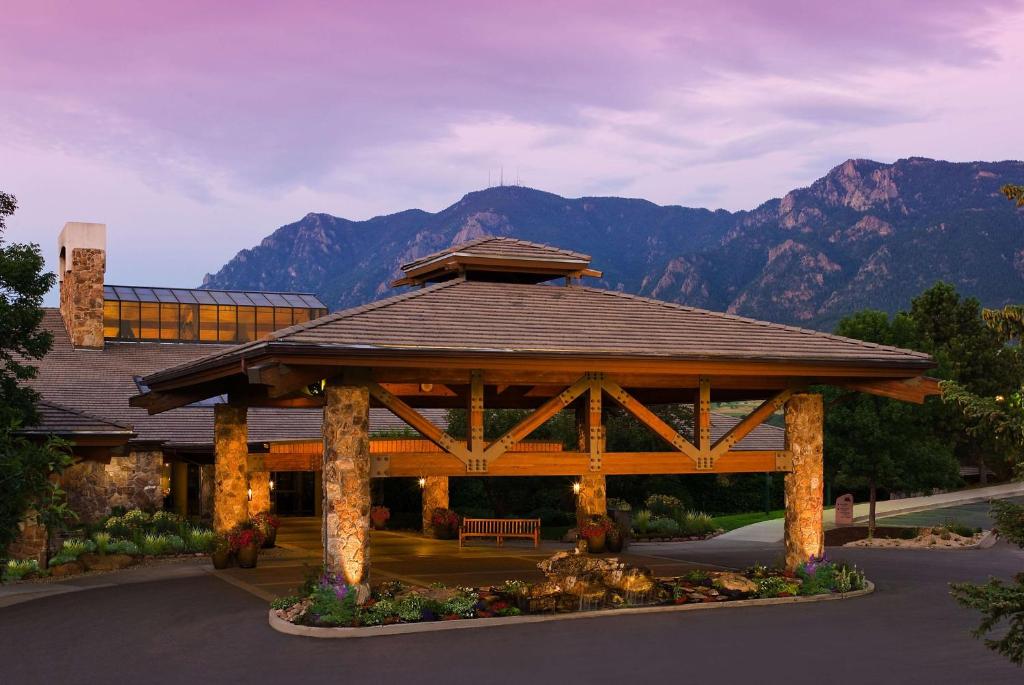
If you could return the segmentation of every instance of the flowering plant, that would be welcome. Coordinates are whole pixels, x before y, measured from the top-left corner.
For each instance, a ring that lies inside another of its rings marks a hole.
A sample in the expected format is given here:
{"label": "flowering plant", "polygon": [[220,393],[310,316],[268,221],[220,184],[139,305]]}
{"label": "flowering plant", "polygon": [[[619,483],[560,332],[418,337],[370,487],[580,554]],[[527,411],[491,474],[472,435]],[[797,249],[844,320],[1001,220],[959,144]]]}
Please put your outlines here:
{"label": "flowering plant", "polygon": [[613,529],[614,525],[610,518],[606,516],[593,516],[587,522],[580,527],[579,533],[581,537],[588,540],[606,534]]}
{"label": "flowering plant", "polygon": [[460,521],[458,514],[452,510],[438,507],[434,509],[431,519],[431,525],[435,528],[454,530],[458,528]]}
{"label": "flowering plant", "polygon": [[242,549],[251,545],[261,546],[266,539],[262,531],[256,527],[244,525],[232,531],[229,537],[230,547],[232,551],[237,552]]}
{"label": "flowering plant", "polygon": [[281,523],[280,518],[268,512],[263,512],[257,514],[250,519],[253,526],[261,530],[265,535],[269,535],[272,531],[278,529]]}
{"label": "flowering plant", "polygon": [[390,518],[390,511],[388,507],[382,505],[372,506],[370,513],[370,517],[375,527],[382,527]]}

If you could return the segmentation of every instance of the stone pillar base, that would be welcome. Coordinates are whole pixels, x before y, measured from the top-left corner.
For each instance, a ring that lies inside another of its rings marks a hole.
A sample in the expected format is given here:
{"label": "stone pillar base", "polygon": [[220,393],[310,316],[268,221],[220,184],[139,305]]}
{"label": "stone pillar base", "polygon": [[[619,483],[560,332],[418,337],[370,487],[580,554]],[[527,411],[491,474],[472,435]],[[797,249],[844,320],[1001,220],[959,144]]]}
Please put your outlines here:
{"label": "stone pillar base", "polygon": [[591,515],[606,515],[607,511],[606,494],[606,479],[603,474],[595,473],[586,473],[579,478],[580,490],[577,496],[577,525],[583,525]]}
{"label": "stone pillar base", "polygon": [[422,493],[422,532],[426,535],[432,535],[433,531],[431,521],[434,509],[439,508],[449,508],[449,478],[445,476],[430,476],[425,478]]}
{"label": "stone pillar base", "polygon": [[785,476],[785,555],[787,569],[794,570],[812,558],[820,558],[824,552],[823,515],[823,407],[821,395],[805,393],[792,395],[786,404],[785,411],[786,431],[785,435],[786,449],[791,451],[793,456],[793,471]]}

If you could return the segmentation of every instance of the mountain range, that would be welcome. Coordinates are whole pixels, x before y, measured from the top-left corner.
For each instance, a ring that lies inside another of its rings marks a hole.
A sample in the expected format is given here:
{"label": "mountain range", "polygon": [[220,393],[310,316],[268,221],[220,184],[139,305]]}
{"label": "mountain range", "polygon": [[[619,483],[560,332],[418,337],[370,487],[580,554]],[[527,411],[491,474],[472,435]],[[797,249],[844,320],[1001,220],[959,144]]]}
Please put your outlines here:
{"label": "mountain range", "polygon": [[806,188],[799,188],[746,212],[657,205],[646,200],[611,197],[568,198],[521,186],[500,186],[470,193],[437,214],[414,209],[358,222],[317,212],[276,230],[255,247],[242,250],[216,273],[204,277],[204,288],[312,291],[335,310],[391,295],[388,283],[399,274],[399,265],[446,247],[486,235],[512,236],[592,254],[594,267],[603,270],[600,286],[740,315],[828,330],[845,314],[868,307],[892,312],[907,307],[911,298],[938,280],[950,281],[964,294],[976,296],[986,307],[1024,301],[1024,210],[1015,208],[999,191],[1004,183],[1024,183],[1024,161],[956,163],[911,157],[891,164],[849,159]]}

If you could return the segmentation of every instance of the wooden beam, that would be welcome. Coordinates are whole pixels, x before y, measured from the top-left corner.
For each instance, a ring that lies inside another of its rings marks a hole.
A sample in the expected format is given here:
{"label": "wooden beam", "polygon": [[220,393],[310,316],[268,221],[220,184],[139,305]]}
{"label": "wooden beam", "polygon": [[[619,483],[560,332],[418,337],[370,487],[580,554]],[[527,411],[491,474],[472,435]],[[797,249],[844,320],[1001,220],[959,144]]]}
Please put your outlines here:
{"label": "wooden beam", "polygon": [[923,404],[927,397],[942,394],[939,385],[939,379],[923,376],[908,379],[846,382],[838,384],[842,387],[866,393],[912,403]]}
{"label": "wooden beam", "polygon": [[591,380],[591,374],[587,373],[561,393],[547,401],[536,410],[524,418],[488,447],[484,452],[483,459],[490,462],[498,458],[556,414],[567,406],[584,392],[590,388]]}
{"label": "wooden beam", "polygon": [[696,463],[699,457],[699,449],[648,408],[638,401],[615,382],[606,377],[602,382],[602,388],[622,407],[669,444],[687,456]]}
{"label": "wooden beam", "polygon": [[268,363],[245,368],[249,384],[266,386],[266,393],[269,398],[277,398],[304,390],[309,386],[319,383],[324,377],[318,369],[312,369],[279,363]]}
{"label": "wooden beam", "polygon": [[469,459],[467,463],[467,471],[474,472],[486,472],[488,463],[484,457],[485,444],[484,439],[484,387],[482,371],[475,370],[470,372],[470,382],[467,418],[467,448]]}
{"label": "wooden beam", "polygon": [[602,377],[597,374],[591,374],[589,383],[587,420],[586,425],[588,436],[587,446],[590,457],[589,466],[589,471],[601,471],[605,440],[604,426],[602,412]]}
{"label": "wooden beam", "polygon": [[446,432],[441,430],[399,398],[392,394],[376,382],[370,381],[367,384],[371,396],[425,437],[463,462],[468,463],[469,456],[465,443],[458,441]]}
{"label": "wooden beam", "polygon": [[772,398],[764,402],[734,426],[711,447],[711,453],[712,459],[717,459],[730,450],[735,445],[782,407],[794,391],[787,389],[778,393]]}
{"label": "wooden beam", "polygon": [[697,465],[699,469],[709,469],[713,467],[715,461],[711,451],[711,422],[710,409],[711,383],[709,377],[703,376],[699,378],[698,397],[695,414],[695,437],[699,451]]}

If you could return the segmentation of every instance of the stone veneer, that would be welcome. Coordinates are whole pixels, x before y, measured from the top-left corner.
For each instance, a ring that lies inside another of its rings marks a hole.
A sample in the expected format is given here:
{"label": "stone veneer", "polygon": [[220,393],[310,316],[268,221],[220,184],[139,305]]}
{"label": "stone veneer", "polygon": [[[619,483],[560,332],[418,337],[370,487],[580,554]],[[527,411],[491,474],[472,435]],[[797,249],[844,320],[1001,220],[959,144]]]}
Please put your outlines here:
{"label": "stone veneer", "polygon": [[81,522],[88,523],[96,522],[108,515],[113,507],[135,508],[150,510],[162,508],[164,496],[162,481],[165,470],[162,451],[158,449],[139,449],[131,451],[127,456],[112,456],[109,463],[94,461],[79,461],[65,470],[61,477],[61,484],[67,495],[68,506],[78,515]]}
{"label": "stone veneer", "polygon": [[328,384],[325,389],[325,403],[323,423],[324,450],[323,455],[323,542],[325,567],[344,578],[349,584],[360,585],[360,596],[367,594],[369,575],[369,515],[370,505],[369,394],[366,387]]}
{"label": "stone veneer", "polygon": [[581,526],[590,515],[603,515],[607,514],[606,489],[606,480],[603,474],[589,472],[579,477],[580,491],[577,496],[577,521]]}
{"label": "stone veneer", "polygon": [[214,408],[214,426],[215,470],[213,525],[216,532],[228,532],[248,519],[247,478],[248,454],[247,407],[228,404],[217,404]]}
{"label": "stone veneer", "polygon": [[248,509],[249,515],[251,517],[261,513],[268,513],[271,507],[270,486],[270,472],[266,471],[253,471],[248,474],[249,488],[251,488],[252,494]]}
{"label": "stone veneer", "polygon": [[424,479],[422,494],[422,530],[424,534],[432,534],[431,520],[434,509],[439,508],[449,508],[449,478],[445,476],[429,476]]}
{"label": "stone veneer", "polygon": [[820,557],[824,551],[823,514],[823,406],[821,394],[800,393],[792,396],[785,405],[785,437],[786,449],[792,452],[793,471],[785,475],[785,556],[787,569],[794,570],[812,557]]}
{"label": "stone veneer", "polygon": [[60,310],[71,341],[75,347],[101,349],[103,345],[103,291],[105,264],[105,250],[93,248],[73,248],[67,260],[66,270],[62,277],[60,289]]}
{"label": "stone veneer", "polygon": [[7,554],[12,559],[34,559],[41,565],[45,563],[45,557],[44,552],[46,544],[46,534],[45,527],[35,522],[35,512],[29,512],[18,524],[19,534],[13,543],[8,547]]}

